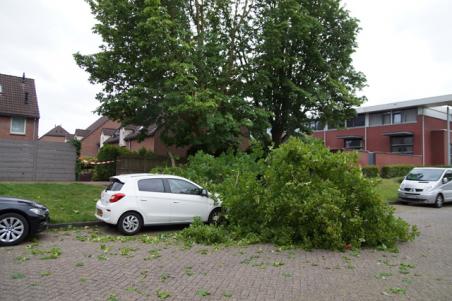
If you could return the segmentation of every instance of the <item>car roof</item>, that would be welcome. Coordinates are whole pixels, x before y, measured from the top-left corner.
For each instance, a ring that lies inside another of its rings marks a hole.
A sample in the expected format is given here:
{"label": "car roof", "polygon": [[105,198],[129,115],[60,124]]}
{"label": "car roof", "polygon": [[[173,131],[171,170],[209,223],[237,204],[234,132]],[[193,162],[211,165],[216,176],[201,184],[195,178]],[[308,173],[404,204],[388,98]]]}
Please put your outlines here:
{"label": "car roof", "polygon": [[162,174],[142,173],[139,173],[135,174],[129,174],[119,175],[111,177],[111,179],[117,179],[121,181],[122,182],[133,179],[137,180],[145,178],[174,178],[178,179],[189,180],[182,177],[173,175]]}

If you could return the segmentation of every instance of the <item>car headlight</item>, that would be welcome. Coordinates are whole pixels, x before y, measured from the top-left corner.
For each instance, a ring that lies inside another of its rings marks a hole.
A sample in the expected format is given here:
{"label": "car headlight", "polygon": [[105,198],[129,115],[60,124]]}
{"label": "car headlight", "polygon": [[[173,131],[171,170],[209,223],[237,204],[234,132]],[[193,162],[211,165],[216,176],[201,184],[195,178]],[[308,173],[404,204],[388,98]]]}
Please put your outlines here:
{"label": "car headlight", "polygon": [[424,191],[428,191],[433,188],[433,185],[428,185],[430,186],[426,186],[424,189]]}
{"label": "car headlight", "polygon": [[41,209],[37,208],[33,208],[29,209],[30,211],[37,215],[45,215],[45,211]]}

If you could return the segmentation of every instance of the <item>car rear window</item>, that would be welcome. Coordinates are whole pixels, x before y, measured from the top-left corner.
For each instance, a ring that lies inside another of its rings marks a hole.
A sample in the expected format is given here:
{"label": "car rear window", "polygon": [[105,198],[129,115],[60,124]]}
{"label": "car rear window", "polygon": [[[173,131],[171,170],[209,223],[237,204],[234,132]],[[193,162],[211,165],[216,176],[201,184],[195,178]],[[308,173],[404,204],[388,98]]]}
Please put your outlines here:
{"label": "car rear window", "polygon": [[138,185],[139,191],[154,192],[164,192],[164,187],[163,180],[161,179],[143,179],[138,181]]}
{"label": "car rear window", "polygon": [[124,185],[124,183],[123,183],[117,179],[113,179],[107,187],[106,190],[109,191],[120,191]]}

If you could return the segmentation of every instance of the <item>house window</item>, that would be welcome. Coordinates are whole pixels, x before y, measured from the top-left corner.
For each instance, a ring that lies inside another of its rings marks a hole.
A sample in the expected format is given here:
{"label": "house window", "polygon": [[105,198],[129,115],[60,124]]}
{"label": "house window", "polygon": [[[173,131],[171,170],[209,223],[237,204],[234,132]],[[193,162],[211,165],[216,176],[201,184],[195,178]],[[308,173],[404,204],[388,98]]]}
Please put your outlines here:
{"label": "house window", "polygon": [[363,141],[362,139],[354,138],[347,138],[349,139],[344,139],[344,148],[347,149],[354,149],[358,150],[363,149]]}
{"label": "house window", "polygon": [[391,112],[386,112],[388,113],[384,113],[382,116],[382,124],[386,125],[387,124],[391,124]]}
{"label": "house window", "polygon": [[402,110],[394,111],[389,111],[378,113],[373,113],[369,114],[369,125],[372,126],[398,124],[413,122],[417,122],[417,108]]}
{"label": "house window", "polygon": [[392,136],[390,141],[391,145],[391,151],[392,153],[413,154],[413,136]]}
{"label": "house window", "polygon": [[20,117],[12,117],[11,120],[11,124],[10,133],[13,134],[25,135],[26,133],[26,118]]}
{"label": "house window", "polygon": [[393,124],[397,124],[402,123],[402,113],[400,112],[394,112],[393,115]]}
{"label": "house window", "polygon": [[350,128],[353,127],[360,127],[365,125],[365,114],[359,114],[353,118],[346,121],[346,127]]}
{"label": "house window", "polygon": [[309,122],[309,128],[312,130],[324,130],[325,126],[324,125],[321,121],[317,120],[316,120]]}
{"label": "house window", "polygon": [[2,86],[0,83],[0,95],[3,91]]}

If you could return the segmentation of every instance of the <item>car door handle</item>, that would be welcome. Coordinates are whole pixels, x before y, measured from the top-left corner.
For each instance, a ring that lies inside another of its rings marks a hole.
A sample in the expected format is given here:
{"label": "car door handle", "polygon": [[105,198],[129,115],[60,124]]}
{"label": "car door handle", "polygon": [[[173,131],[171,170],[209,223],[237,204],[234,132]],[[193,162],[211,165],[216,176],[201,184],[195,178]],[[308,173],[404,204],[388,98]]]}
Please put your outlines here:
{"label": "car door handle", "polygon": [[174,203],[176,204],[181,202],[177,201],[173,201],[173,203]]}
{"label": "car door handle", "polygon": [[139,201],[146,202],[148,200],[142,199]]}

